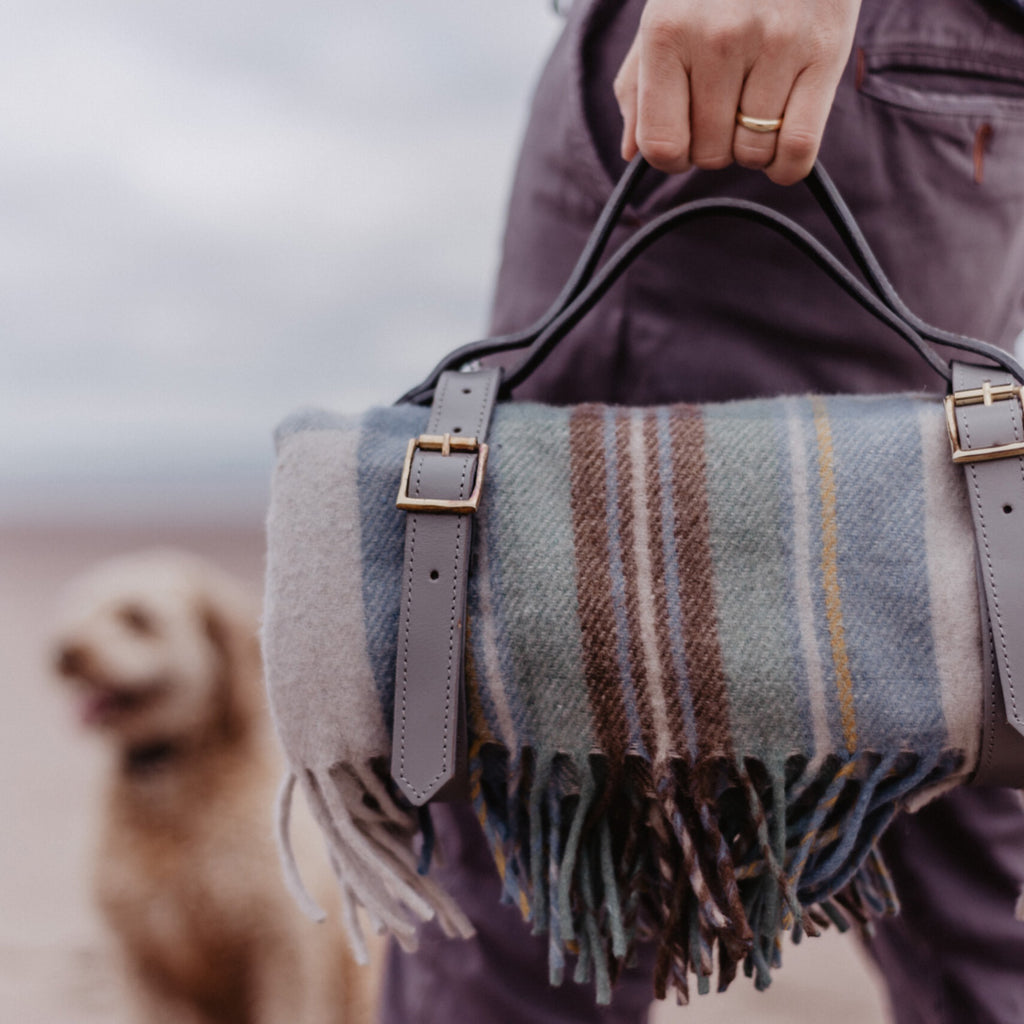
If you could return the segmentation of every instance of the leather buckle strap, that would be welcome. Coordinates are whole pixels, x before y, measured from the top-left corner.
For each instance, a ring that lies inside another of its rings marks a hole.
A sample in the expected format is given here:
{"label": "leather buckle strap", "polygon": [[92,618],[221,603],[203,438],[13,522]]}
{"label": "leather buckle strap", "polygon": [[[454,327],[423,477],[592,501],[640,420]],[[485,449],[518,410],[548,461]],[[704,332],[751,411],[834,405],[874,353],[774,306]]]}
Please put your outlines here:
{"label": "leather buckle strap", "polygon": [[488,448],[484,442],[500,383],[499,368],[467,372],[446,371],[439,380],[426,433],[410,440],[397,505],[408,512],[399,629],[392,754],[392,777],[413,805],[421,805],[432,799],[455,800],[468,799],[466,720],[463,669],[466,593],[470,562],[473,516],[481,497]]}
{"label": "leather buckle strap", "polygon": [[[981,632],[983,647],[983,688],[982,721],[978,766],[970,780],[972,786],[1006,786],[1018,788],[1024,779],[1024,737],[1008,722],[995,649],[994,635],[986,601],[983,596],[981,603]],[[984,584],[979,560],[979,592],[984,596]]]}
{"label": "leather buckle strap", "polygon": [[1020,382],[1000,368],[953,362],[952,393],[945,403],[954,459],[964,467],[976,536],[984,605],[983,620],[991,639],[986,651],[1001,685],[986,696],[982,752],[976,783],[1018,782],[1024,774],[1024,407]]}

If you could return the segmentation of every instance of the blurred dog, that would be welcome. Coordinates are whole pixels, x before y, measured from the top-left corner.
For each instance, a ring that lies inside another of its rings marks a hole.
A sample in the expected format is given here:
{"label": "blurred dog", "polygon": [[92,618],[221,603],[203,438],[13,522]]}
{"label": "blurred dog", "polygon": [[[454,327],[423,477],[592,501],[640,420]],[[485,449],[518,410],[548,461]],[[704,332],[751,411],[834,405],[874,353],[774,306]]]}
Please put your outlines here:
{"label": "blurred dog", "polygon": [[54,646],[55,667],[77,699],[81,721],[104,736],[113,753],[95,880],[100,908],[118,940],[142,1022],[242,1024],[359,1024],[372,1019],[376,977],[355,964],[340,930],[306,920],[283,887],[272,835],[272,810],[280,763],[271,739],[261,674],[256,610],[235,581],[206,562],[179,552],[157,551],[106,562],[71,585],[64,600]]}

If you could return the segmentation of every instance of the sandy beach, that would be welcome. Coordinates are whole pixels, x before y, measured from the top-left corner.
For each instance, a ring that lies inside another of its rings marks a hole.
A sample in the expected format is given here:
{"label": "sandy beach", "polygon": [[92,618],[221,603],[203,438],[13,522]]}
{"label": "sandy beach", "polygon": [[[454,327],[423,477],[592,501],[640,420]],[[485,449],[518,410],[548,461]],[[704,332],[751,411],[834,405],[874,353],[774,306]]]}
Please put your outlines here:
{"label": "sandy beach", "polygon": [[[3,838],[0,849],[0,1020],[29,1024],[132,1024],[121,1002],[102,927],[89,897],[89,873],[100,752],[76,724],[50,673],[46,641],[53,605],[63,582],[101,558],[154,545],[175,545],[208,556],[258,590],[262,573],[262,532],[254,524],[233,529],[167,529],[136,527],[116,530],[65,528],[0,528],[0,765],[5,782],[2,793]],[[653,1024],[718,1024],[735,1021],[796,1024],[871,1024],[887,1019],[878,983],[852,938],[831,935],[784,950],[784,965],[768,993],[760,994],[742,977],[726,995],[703,997],[687,1008],[659,1004],[652,1017]]]}

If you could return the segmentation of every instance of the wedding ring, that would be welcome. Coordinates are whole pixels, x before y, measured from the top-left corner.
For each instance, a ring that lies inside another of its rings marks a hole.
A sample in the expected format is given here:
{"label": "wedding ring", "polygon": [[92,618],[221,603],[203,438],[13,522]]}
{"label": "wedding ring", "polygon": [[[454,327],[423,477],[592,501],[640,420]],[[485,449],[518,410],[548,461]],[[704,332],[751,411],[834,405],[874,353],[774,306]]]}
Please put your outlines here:
{"label": "wedding ring", "polygon": [[751,117],[738,110],[736,114],[736,123],[741,126],[758,133],[770,133],[779,131],[783,123],[783,118],[769,119]]}

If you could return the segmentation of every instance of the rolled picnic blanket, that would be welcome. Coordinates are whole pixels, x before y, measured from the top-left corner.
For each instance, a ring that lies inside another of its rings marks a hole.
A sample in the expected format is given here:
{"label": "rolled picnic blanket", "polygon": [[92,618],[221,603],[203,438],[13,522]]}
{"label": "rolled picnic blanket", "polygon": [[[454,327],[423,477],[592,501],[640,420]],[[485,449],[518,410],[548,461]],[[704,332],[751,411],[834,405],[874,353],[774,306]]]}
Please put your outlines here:
{"label": "rolled picnic blanket", "polygon": [[[940,401],[932,396],[814,396],[640,409],[502,404],[495,411],[468,598],[466,657],[472,799],[503,879],[505,897],[549,937],[553,983],[573,957],[576,980],[594,979],[598,1001],[608,1001],[614,971],[641,937],[659,944],[655,994],[708,987],[717,967],[719,989],[729,984],[741,963],[762,988],[780,957],[780,938],[893,911],[897,902],[876,842],[895,814],[968,779],[980,755],[983,662],[978,604],[975,544],[962,474],[951,463]],[[428,410],[401,405],[347,418],[319,410],[298,414],[280,426],[269,520],[264,648],[271,705],[290,768],[279,816],[288,879],[299,898],[307,900],[287,848],[287,804],[298,784],[324,832],[357,949],[361,942],[356,906],[412,947],[418,923],[436,914],[449,934],[468,934],[471,926],[429,875],[432,840],[428,810],[411,808],[389,778],[405,518],[395,507],[406,444],[425,429]]]}

